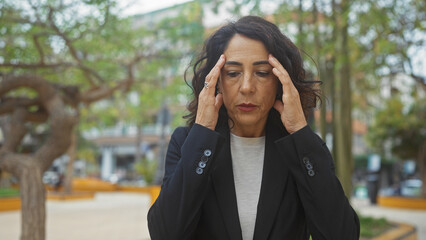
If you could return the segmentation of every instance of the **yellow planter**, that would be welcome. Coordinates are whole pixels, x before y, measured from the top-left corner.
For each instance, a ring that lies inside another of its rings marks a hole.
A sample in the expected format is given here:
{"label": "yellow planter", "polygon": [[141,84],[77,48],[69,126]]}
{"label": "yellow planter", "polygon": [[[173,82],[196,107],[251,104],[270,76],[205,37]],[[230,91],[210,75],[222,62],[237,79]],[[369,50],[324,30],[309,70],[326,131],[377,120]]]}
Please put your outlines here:
{"label": "yellow planter", "polygon": [[9,211],[20,210],[21,208],[21,201],[19,197],[11,197],[9,198],[0,198],[0,212],[3,211]]}
{"label": "yellow planter", "polygon": [[74,192],[70,194],[58,193],[48,193],[47,198],[48,200],[59,201],[78,200],[90,200],[94,198],[94,193],[92,192],[84,192],[76,193]]}
{"label": "yellow planter", "polygon": [[400,208],[417,209],[426,210],[426,199],[418,198],[401,197],[389,196],[378,196],[377,203],[378,201],[378,205],[388,207]]}
{"label": "yellow planter", "polygon": [[153,186],[142,187],[126,186],[120,186],[119,189],[121,191],[128,192],[145,193],[150,195],[151,201],[151,205],[154,203],[158,196],[162,187],[155,185]]}
{"label": "yellow planter", "polygon": [[150,188],[151,204],[151,205],[155,202],[159,195],[161,190],[161,187],[159,186],[151,186]]}
{"label": "yellow planter", "polygon": [[416,228],[412,226],[407,224],[397,223],[392,223],[396,226],[395,227],[376,237],[371,240],[388,240],[392,239],[405,240],[417,240],[417,232]]}
{"label": "yellow planter", "polygon": [[73,191],[83,192],[85,191],[94,192],[103,191],[109,192],[118,190],[118,186],[116,184],[112,184],[108,182],[93,178],[74,178],[72,183],[72,187]]}

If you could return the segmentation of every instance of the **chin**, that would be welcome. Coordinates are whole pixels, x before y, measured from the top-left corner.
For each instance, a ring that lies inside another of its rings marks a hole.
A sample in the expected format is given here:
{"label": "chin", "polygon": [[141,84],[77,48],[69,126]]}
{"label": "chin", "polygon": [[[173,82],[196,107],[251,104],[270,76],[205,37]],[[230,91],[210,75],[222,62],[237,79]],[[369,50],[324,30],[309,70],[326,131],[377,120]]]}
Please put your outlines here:
{"label": "chin", "polygon": [[249,116],[245,115],[247,116],[238,116],[234,118],[234,123],[239,125],[242,126],[254,127],[261,122],[262,119],[257,116]]}

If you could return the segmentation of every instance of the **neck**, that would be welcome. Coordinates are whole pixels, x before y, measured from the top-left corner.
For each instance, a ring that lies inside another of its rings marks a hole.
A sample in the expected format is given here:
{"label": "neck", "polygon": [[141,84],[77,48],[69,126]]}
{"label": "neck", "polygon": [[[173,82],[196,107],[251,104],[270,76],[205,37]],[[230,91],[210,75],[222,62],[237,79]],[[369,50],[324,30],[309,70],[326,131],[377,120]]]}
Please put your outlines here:
{"label": "neck", "polygon": [[230,130],[231,133],[237,136],[242,137],[252,138],[256,137],[260,137],[265,136],[265,132],[266,122],[262,127],[244,126],[240,125],[236,123],[234,123],[230,120],[228,123]]}

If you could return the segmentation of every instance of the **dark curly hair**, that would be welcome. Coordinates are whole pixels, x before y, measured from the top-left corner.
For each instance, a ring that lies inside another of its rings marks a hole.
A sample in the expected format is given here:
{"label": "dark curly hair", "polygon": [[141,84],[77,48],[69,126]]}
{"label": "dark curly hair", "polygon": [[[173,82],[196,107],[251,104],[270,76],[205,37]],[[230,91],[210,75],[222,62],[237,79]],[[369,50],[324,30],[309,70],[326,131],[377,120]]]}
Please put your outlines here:
{"label": "dark curly hair", "polygon": [[[320,99],[320,93],[317,86],[321,81],[306,81],[305,70],[303,67],[303,61],[298,48],[294,44],[289,38],[282,34],[278,27],[272,23],[257,16],[245,16],[220,28],[209,37],[205,43],[202,51],[195,62],[193,69],[192,85],[188,83],[185,71],[185,82],[191,87],[193,94],[193,98],[188,105],[187,108],[190,113],[183,117],[187,119],[187,125],[191,127],[195,122],[198,106],[198,97],[204,85],[205,78],[210,71],[214,67],[220,56],[226,49],[229,42],[235,34],[240,34],[252,39],[260,41],[264,44],[266,48],[282,65],[286,69],[299,93],[305,117],[307,116],[310,110],[316,106],[316,102]],[[217,127],[223,124],[228,124],[228,116],[224,104],[219,111],[219,117]],[[279,113],[272,107],[269,115],[269,119],[276,123],[281,122]],[[282,85],[278,80],[279,84],[277,95],[282,96]]]}

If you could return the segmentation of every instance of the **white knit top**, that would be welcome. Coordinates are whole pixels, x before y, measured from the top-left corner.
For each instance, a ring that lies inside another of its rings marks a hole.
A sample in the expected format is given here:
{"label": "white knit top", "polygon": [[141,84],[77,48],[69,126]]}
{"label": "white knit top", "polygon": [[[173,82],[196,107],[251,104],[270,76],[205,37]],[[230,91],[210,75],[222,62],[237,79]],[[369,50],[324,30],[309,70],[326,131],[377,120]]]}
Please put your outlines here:
{"label": "white knit top", "polygon": [[240,137],[233,134],[231,134],[230,143],[234,178],[235,184],[238,212],[242,231],[243,240],[252,240],[254,232],[257,211],[257,207],[259,198],[261,185],[264,159],[265,143],[265,137],[251,138]]}

